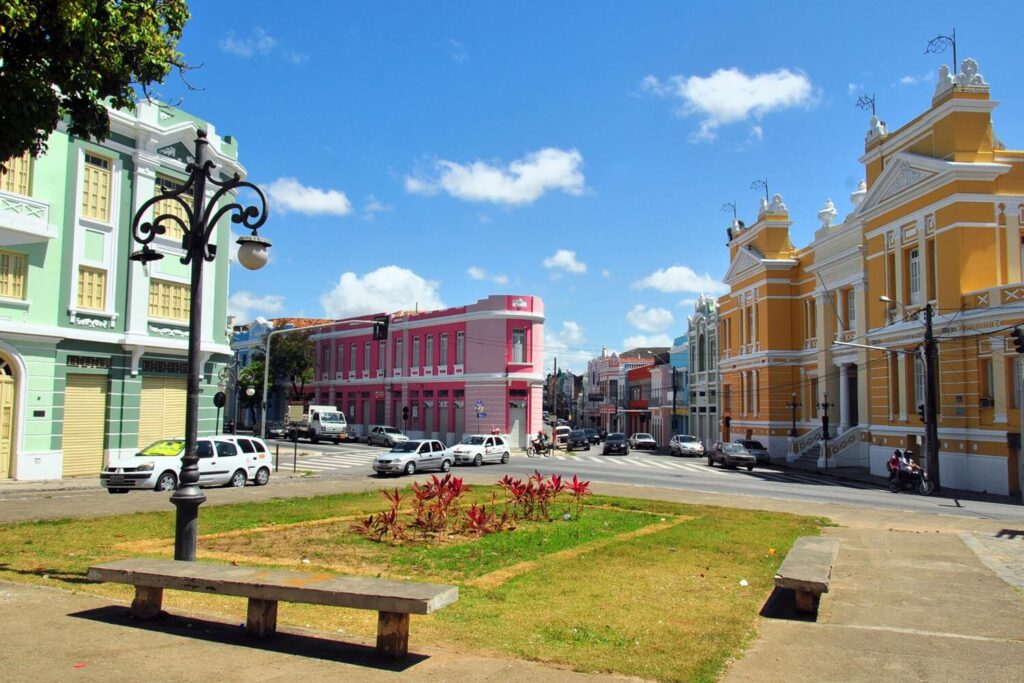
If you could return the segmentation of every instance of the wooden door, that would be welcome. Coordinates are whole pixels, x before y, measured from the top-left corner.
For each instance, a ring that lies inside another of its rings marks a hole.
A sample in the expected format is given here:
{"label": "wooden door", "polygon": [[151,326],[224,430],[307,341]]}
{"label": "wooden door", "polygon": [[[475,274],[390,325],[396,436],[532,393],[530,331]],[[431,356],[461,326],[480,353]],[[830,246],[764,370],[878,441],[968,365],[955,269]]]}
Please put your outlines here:
{"label": "wooden door", "polygon": [[103,468],[108,386],[108,376],[99,374],[68,374],[66,379],[62,446],[63,454],[63,476],[97,475]]}
{"label": "wooden door", "polygon": [[11,476],[13,458],[14,454],[14,418],[16,395],[16,385],[11,368],[6,362],[0,359],[0,478],[7,478]]}

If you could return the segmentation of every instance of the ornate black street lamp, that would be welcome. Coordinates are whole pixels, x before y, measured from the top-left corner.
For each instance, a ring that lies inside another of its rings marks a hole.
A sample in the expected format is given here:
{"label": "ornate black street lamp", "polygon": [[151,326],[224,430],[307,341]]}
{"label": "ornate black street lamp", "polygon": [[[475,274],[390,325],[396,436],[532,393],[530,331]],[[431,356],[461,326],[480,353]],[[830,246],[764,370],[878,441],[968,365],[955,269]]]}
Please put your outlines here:
{"label": "ornate black street lamp", "polygon": [[[226,180],[218,180],[214,174],[215,164],[207,158],[206,131],[199,130],[196,138],[194,162],[185,167],[189,177],[182,188],[157,194],[141,206],[132,223],[133,239],[143,246],[129,258],[144,264],[164,257],[149,245],[159,236],[166,233],[166,224],[177,224],[183,231],[181,263],[191,265],[185,440],[185,447],[178,487],[169,500],[176,506],[175,560],[195,560],[198,508],[207,499],[199,487],[197,439],[200,386],[200,352],[202,309],[202,276],[204,262],[214,261],[217,246],[210,243],[210,238],[219,220],[230,213],[232,222],[252,231],[239,238],[238,260],[246,268],[255,270],[265,265],[270,242],[256,234],[267,218],[267,199],[257,186],[241,179],[237,173]],[[146,219],[149,209],[163,200],[179,203],[187,222],[177,215],[165,213]],[[254,191],[259,199],[259,206],[244,206],[237,201],[236,193],[244,188]],[[216,188],[207,201],[207,184]],[[191,203],[182,197],[191,196]]]}

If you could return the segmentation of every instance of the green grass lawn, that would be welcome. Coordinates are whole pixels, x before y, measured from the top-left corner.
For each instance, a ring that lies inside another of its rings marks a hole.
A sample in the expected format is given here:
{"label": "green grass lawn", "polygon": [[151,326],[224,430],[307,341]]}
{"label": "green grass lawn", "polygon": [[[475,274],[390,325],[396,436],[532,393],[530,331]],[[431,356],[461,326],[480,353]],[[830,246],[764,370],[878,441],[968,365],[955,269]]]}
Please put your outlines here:
{"label": "green grass lawn", "polygon": [[[457,537],[397,545],[368,541],[350,530],[353,519],[386,507],[377,491],[204,508],[200,518],[199,559],[265,566],[286,566],[343,573],[457,584],[461,600],[432,616],[413,618],[413,644],[442,643],[449,647],[498,652],[568,665],[583,671],[606,671],[664,680],[714,680],[731,657],[737,656],[753,635],[759,607],[771,591],[774,571],[797,536],[819,533],[823,520],[783,514],[642,500],[593,496],[578,519],[561,520],[562,505],[555,505],[556,521],[521,523],[514,531],[475,538]],[[139,555],[170,556],[173,539],[173,512],[0,525],[0,578],[40,583],[129,599],[131,587],[82,583],[87,567],[97,562]],[[339,632],[339,636],[374,637],[377,615],[365,611],[281,604],[279,622]],[[164,600],[168,611],[194,610],[244,620],[245,600],[171,591]],[[470,499],[489,501],[493,489],[475,486]]]}

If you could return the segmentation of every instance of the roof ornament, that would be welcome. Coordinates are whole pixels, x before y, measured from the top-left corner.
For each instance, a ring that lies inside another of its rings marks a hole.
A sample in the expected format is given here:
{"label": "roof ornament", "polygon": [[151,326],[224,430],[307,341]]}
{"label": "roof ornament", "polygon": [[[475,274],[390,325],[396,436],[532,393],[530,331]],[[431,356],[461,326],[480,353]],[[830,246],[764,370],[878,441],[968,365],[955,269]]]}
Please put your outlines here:
{"label": "roof ornament", "polygon": [[963,86],[986,87],[987,83],[978,71],[978,62],[972,58],[966,58],[961,65],[961,71],[956,75],[955,80],[957,85]]}
{"label": "roof ornament", "polygon": [[849,198],[855,209],[856,210],[860,205],[867,193],[866,181],[862,179],[859,182],[856,190],[852,193],[851,193]]}
{"label": "roof ornament", "polygon": [[831,227],[833,221],[836,217],[838,213],[830,197],[825,202],[824,206],[817,213],[817,217],[821,223],[821,228],[826,229]]}
{"label": "roof ornament", "polygon": [[939,67],[938,78],[934,95],[937,96],[954,86],[955,81],[953,76],[950,72],[948,65],[943,64]]}
{"label": "roof ornament", "polygon": [[784,203],[783,198],[781,194],[776,193],[772,197],[770,204],[766,208],[769,213],[787,213],[788,209]]}
{"label": "roof ornament", "polygon": [[757,179],[752,182],[750,189],[755,190],[763,190],[765,196],[761,198],[760,204],[759,215],[763,214],[768,210],[769,194],[768,178],[763,179]]}

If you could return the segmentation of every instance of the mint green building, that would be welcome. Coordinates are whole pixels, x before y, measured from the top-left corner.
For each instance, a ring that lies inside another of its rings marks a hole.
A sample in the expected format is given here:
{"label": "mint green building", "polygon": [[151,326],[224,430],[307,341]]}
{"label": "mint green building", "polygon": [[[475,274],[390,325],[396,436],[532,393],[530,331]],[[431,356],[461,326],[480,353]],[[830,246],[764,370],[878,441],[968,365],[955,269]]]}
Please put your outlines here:
{"label": "mint green building", "polygon": [[[213,126],[174,108],[144,102],[133,112],[111,111],[111,135],[103,144],[71,137],[61,128],[51,136],[44,156],[11,160],[9,173],[0,177],[0,478],[41,479],[95,475],[108,463],[159,438],[184,435],[189,294],[189,268],[181,264],[181,234],[169,231],[153,244],[166,258],[144,265],[128,259],[137,246],[130,235],[133,212],[162,188],[181,186],[198,129],[207,130],[210,157],[220,173],[246,175],[238,161],[236,141],[216,133]],[[213,400],[218,374],[230,357],[227,302],[231,232],[225,219],[211,237],[219,256],[205,266],[202,339],[203,369],[199,434],[213,433],[217,424]]]}

